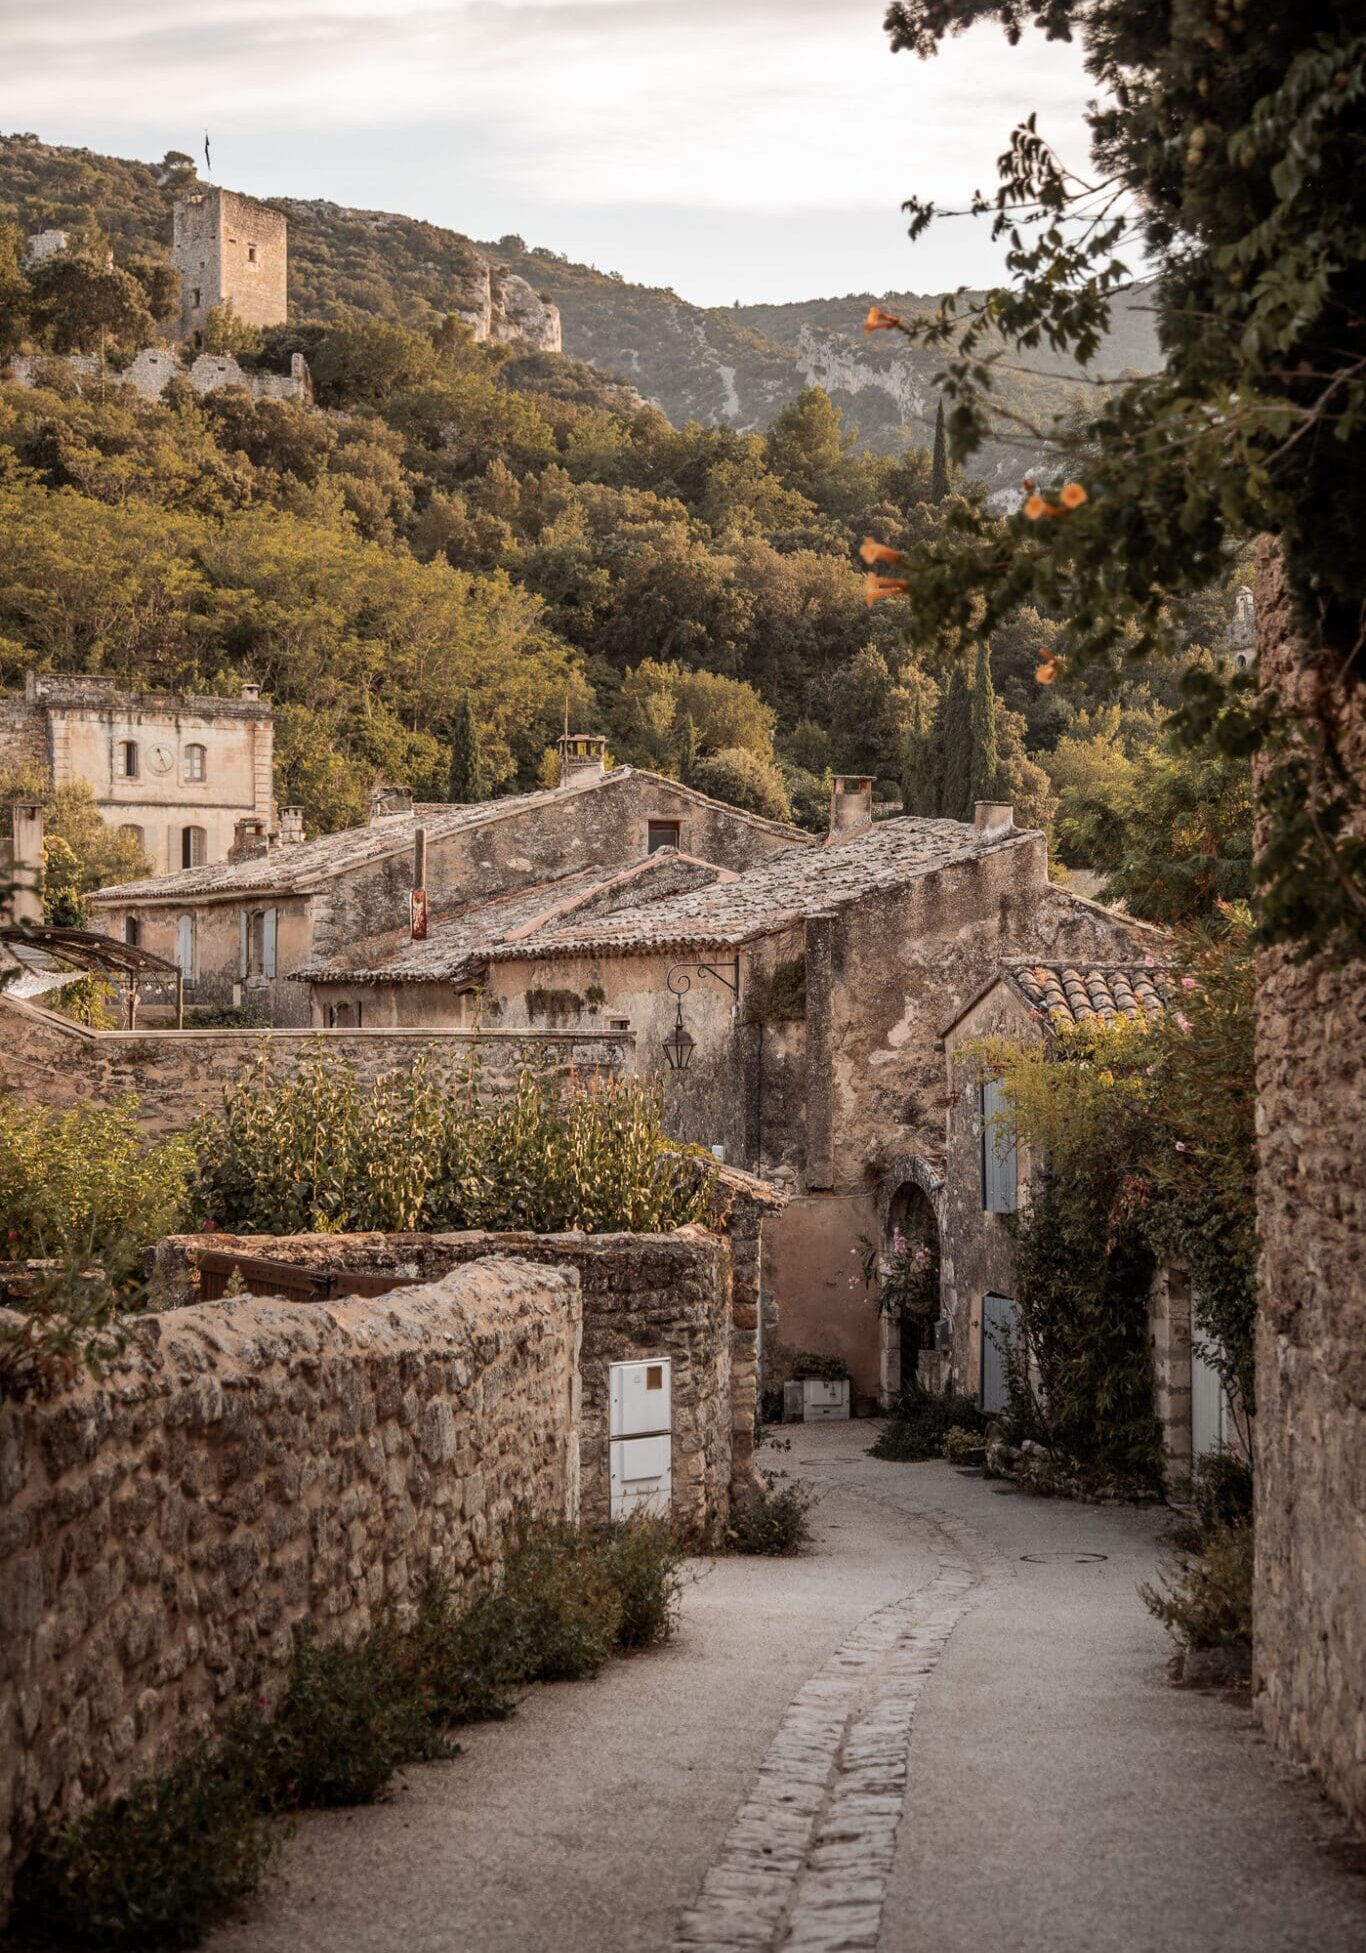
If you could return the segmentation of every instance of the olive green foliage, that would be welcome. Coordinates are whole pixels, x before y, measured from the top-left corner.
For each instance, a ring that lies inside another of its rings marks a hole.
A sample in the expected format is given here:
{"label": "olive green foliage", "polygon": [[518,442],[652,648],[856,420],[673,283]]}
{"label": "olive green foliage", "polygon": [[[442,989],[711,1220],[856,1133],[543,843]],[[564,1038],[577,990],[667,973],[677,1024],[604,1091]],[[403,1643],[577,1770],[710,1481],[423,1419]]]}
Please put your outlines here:
{"label": "olive green foliage", "polygon": [[950,491],[951,477],[943,399],[942,395],[937,399],[933,442],[930,499],[935,502],[942,502]]}
{"label": "olive green foliage", "polygon": [[1124,903],[1131,913],[1168,925],[1193,923],[1214,915],[1221,903],[1247,901],[1253,891],[1252,835],[1253,795],[1251,764],[1248,758],[1164,747],[1149,747],[1134,763],[1115,765],[1108,793],[1075,810],[1068,829],[1072,850],[1089,867],[1108,872],[1102,898]]}
{"label": "olive green foliage", "polygon": [[1175,1547],[1157,1584],[1143,1583],[1138,1590],[1146,1605],[1182,1645],[1193,1650],[1251,1645],[1253,1630],[1254,1535],[1250,1521],[1212,1528],[1205,1533],[1197,1550]]}
{"label": "olive green foliage", "polygon": [[896,1462],[919,1461],[941,1457],[950,1432],[963,1430],[980,1435],[986,1423],[974,1397],[947,1392],[938,1395],[913,1382],[903,1389],[891,1417],[870,1448],[869,1456]]}
{"label": "olive green foliage", "polygon": [[60,1113],[4,1095],[0,1097],[0,1253],[11,1259],[59,1256],[77,1245],[98,1259],[107,1247],[126,1241],[143,1250],[180,1225],[186,1213],[186,1190],[191,1167],[191,1147],[182,1136],[149,1143],[137,1122],[137,1101],[129,1097],[106,1104],[82,1104]]}
{"label": "olive green foliage", "polygon": [[636,1081],[585,1082],[559,1090],[552,1075],[526,1068],[509,1094],[480,1098],[476,1072],[458,1074],[421,1060],[408,1072],[387,1074],[370,1084],[320,1050],[287,1079],[276,1076],[264,1054],[244,1077],[225,1088],[223,1110],[200,1121],[192,1137],[197,1163],[190,1199],[195,1217],[235,1231],[272,1233],[463,1228],[654,1232],[702,1220],[710,1176],[703,1160],[673,1150],[661,1127],[658,1097]]}
{"label": "olive green foliage", "polygon": [[[1029,13],[1054,38],[1080,38],[1097,96],[1089,113],[1093,169],[1056,157],[1028,118],[1001,157],[998,193],[974,205],[1007,243],[1008,285],[946,300],[933,319],[907,321],[907,336],[943,351],[951,449],[965,461],[991,433],[997,373],[1046,352],[1093,360],[1120,296],[1143,275],[1166,353],[1161,374],[1097,387],[1094,406],[1056,433],[1067,472],[1082,478],[1089,500],[1069,512],[997,522],[969,509],[909,564],[911,630],[926,645],[1033,604],[1067,618],[1067,683],[1084,668],[1156,657],[1179,646],[1184,621],[1248,535],[1277,536],[1298,610],[1299,660],[1315,675],[1303,706],[1253,694],[1247,679],[1194,663],[1183,674],[1182,735],[1232,760],[1259,748],[1268,762],[1259,915],[1265,937],[1301,947],[1359,949],[1366,937],[1366,838],[1359,817],[1362,785],[1345,753],[1344,730],[1356,709],[1366,570],[1366,512],[1355,486],[1366,472],[1366,375],[1355,347],[1366,313],[1366,230],[1357,189],[1366,155],[1366,37],[1352,8],[1261,0],[1196,15],[1135,0],[1045,0]],[[1015,0],[894,0],[886,18],[894,46],[927,55],[966,25],[995,18],[1018,40],[1027,14]],[[934,206],[911,199],[912,237],[935,220]],[[1015,347],[1009,363],[995,353],[998,334]]]}
{"label": "olive green foliage", "polygon": [[841,1357],[810,1350],[798,1350],[792,1358],[791,1373],[793,1380],[807,1380],[842,1381],[848,1378],[848,1365]]}
{"label": "olive green foliage", "polygon": [[42,897],[44,922],[52,926],[68,928],[83,928],[87,925],[88,915],[81,889],[82,878],[81,865],[69,844],[58,835],[44,835]]}
{"label": "olive green foliage", "polygon": [[983,1432],[961,1425],[955,1425],[945,1433],[942,1449],[942,1454],[946,1462],[960,1466],[969,1464],[977,1460],[983,1448],[984,1442]]}
{"label": "olive green foliage", "polygon": [[470,695],[467,691],[462,694],[451,733],[449,774],[447,796],[452,803],[462,804],[481,801],[487,797],[488,788],[479,731]]}
{"label": "olive green foliage", "polygon": [[727,1547],[735,1553],[769,1557],[792,1557],[811,1541],[810,1513],[816,1501],[811,1488],[801,1481],[779,1483],[783,1474],[764,1472],[762,1489],[744,1494],[734,1503],[725,1536]]}
{"label": "olive green foliage", "polygon": [[260,1883],[279,1837],[268,1816],[299,1809],[363,1804],[383,1796],[403,1764],[456,1754],[446,1732],[452,1725],[511,1714],[517,1690],[536,1680],[575,1679],[595,1674],[611,1656],[668,1640],[676,1622],[681,1547],[668,1522],[641,1517],[588,1536],[564,1525],[529,1529],[510,1547],[498,1584],[462,1609],[437,1581],[428,1587],[411,1623],[387,1609],[359,1641],[321,1643],[309,1632],[302,1637],[274,1716],[242,1707],[217,1741],[203,1743],[169,1772],[40,1835],[19,1874],[15,1924],[26,1944],[132,1953],[194,1946]]}
{"label": "olive green foliage", "polygon": [[1013,1411],[1021,1432],[1087,1469],[1152,1481],[1158,1466],[1146,1324],[1147,1294],[1155,1257],[1170,1259],[1190,1272],[1196,1334],[1218,1368],[1239,1417],[1253,1406],[1255,1294],[1254,973],[1248,917],[1229,912],[1219,936],[1191,936],[1181,948],[1165,1014],[1145,1025],[1061,1027],[1052,1041],[1020,1046],[989,1040],[979,1048],[983,1068],[999,1076],[1015,1130],[1040,1166],[1016,1229],[1016,1298],[1022,1343],[1042,1386],[1036,1394],[1015,1365]]}
{"label": "olive green foliage", "polygon": [[984,642],[978,648],[971,702],[971,724],[972,746],[969,802],[992,801],[999,798],[1001,783],[998,747],[996,701],[992,678],[989,646]]}
{"label": "olive green foliage", "polygon": [[690,770],[690,784],[714,798],[772,820],[787,821],[792,810],[786,783],[777,766],[742,748],[730,748],[698,761]]}
{"label": "olive green foliage", "polygon": [[807,972],[805,955],[779,962],[770,970],[751,974],[746,995],[746,1015],[748,1021],[769,1025],[775,1025],[804,1020],[807,1004]]}

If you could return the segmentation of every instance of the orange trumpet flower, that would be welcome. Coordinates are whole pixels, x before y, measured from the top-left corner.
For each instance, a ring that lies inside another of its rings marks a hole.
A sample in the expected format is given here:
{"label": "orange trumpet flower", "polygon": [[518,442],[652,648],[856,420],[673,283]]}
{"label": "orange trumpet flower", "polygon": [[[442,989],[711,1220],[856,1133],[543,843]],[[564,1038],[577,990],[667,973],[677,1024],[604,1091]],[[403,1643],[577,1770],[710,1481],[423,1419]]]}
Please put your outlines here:
{"label": "orange trumpet flower", "polygon": [[881,544],[870,538],[865,538],[860,545],[859,554],[865,565],[870,566],[879,563],[901,564],[905,559],[903,553],[886,545]]}
{"label": "orange trumpet flower", "polygon": [[900,329],[902,325],[900,318],[875,305],[870,308],[865,320],[865,333],[871,333],[879,330]]}
{"label": "orange trumpet flower", "polygon": [[1066,484],[1061,490],[1060,501],[1064,508],[1071,510],[1084,505],[1088,499],[1087,491],[1082,484],[1074,481]]}
{"label": "orange trumpet flower", "polygon": [[1036,668],[1035,675],[1036,682],[1043,685],[1052,684],[1055,679],[1059,661],[1053,654],[1041,655],[1041,660]]}
{"label": "orange trumpet flower", "polygon": [[909,590],[909,580],[902,578],[892,578],[870,573],[865,580],[866,602],[870,606],[880,598],[891,595],[906,594]]}
{"label": "orange trumpet flower", "polygon": [[1031,521],[1037,521],[1050,512],[1050,506],[1044,497],[1036,492],[1028,497],[1023,506],[1023,512],[1026,518]]}

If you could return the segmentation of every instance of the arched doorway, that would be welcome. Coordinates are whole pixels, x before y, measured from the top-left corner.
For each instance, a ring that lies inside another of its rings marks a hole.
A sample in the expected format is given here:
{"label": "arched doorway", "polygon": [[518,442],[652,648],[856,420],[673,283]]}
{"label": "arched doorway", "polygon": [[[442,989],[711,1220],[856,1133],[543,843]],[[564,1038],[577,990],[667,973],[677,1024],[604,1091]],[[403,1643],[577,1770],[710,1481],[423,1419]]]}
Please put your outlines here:
{"label": "arched doorway", "polygon": [[938,1184],[919,1161],[902,1163],[910,1170],[891,1182],[891,1192],[885,1203],[881,1250],[881,1382],[884,1407],[890,1407],[908,1384],[940,1381],[936,1376],[927,1377],[922,1357],[935,1352],[935,1328],[941,1313],[939,1220],[932,1191]]}

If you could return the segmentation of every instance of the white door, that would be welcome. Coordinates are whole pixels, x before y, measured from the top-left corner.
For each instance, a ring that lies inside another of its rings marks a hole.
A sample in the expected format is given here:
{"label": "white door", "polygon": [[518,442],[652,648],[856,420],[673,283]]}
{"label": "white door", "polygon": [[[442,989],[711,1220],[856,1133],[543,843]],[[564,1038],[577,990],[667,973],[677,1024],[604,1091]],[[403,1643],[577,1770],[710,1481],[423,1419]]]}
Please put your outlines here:
{"label": "white door", "polygon": [[1225,1449],[1227,1444],[1226,1421],[1226,1398],[1219,1372],[1198,1347],[1193,1347],[1191,1354],[1191,1422],[1192,1456],[1197,1461],[1204,1454]]}
{"label": "white door", "polygon": [[611,1518],[618,1519],[640,1510],[667,1515],[671,1506],[671,1361],[665,1357],[610,1365],[609,1473]]}
{"label": "white door", "polygon": [[193,916],[183,915],[177,921],[177,961],[184,977],[188,980],[193,979],[195,972],[195,925]]}

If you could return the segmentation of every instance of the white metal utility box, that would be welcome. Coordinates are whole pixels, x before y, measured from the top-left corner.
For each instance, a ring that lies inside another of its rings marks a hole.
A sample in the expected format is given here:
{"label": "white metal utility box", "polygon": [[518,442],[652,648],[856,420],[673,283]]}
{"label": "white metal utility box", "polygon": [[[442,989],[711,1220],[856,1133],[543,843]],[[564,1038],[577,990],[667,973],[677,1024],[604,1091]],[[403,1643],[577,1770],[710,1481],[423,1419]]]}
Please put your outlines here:
{"label": "white metal utility box", "polygon": [[836,1381],[808,1378],[802,1381],[803,1403],[803,1421],[850,1419],[850,1386],[848,1378]]}
{"label": "white metal utility box", "polygon": [[665,1357],[610,1365],[609,1473],[611,1518],[618,1519],[640,1510],[667,1516],[671,1508],[671,1360]]}

